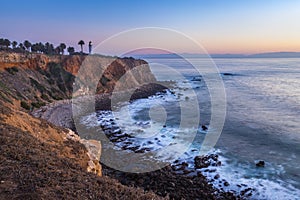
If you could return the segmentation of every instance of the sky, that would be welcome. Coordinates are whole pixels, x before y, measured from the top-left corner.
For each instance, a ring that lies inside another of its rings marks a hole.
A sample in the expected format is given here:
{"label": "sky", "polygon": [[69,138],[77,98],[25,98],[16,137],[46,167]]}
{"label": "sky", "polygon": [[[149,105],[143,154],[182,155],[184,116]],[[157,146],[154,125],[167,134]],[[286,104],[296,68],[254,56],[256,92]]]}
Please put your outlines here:
{"label": "sky", "polygon": [[[79,50],[78,41],[82,39],[87,42],[92,41],[96,45],[108,38],[123,31],[145,27],[157,27],[171,29],[185,34],[200,44],[211,54],[220,53],[240,53],[247,54],[263,52],[290,51],[300,51],[300,0],[294,0],[185,0],[122,0],[116,1],[88,0],[84,1],[80,0],[65,1],[59,0],[11,0],[1,1],[0,24],[0,37],[18,41],[44,42],[48,41],[57,45],[62,42]],[[177,50],[183,53],[198,53],[191,47]],[[179,48],[181,41],[174,41]],[[119,46],[115,46],[116,52]]]}

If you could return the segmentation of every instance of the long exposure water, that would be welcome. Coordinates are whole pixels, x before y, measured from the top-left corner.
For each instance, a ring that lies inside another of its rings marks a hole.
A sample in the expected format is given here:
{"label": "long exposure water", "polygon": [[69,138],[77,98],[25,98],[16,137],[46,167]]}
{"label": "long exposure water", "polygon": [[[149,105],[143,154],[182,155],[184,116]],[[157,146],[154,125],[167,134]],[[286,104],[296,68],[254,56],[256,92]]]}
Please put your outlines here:
{"label": "long exposure water", "polygon": [[[222,159],[222,165],[217,170],[221,177],[230,183],[228,190],[239,191],[239,184],[243,184],[256,189],[254,193],[250,198],[257,199],[300,199],[300,193],[300,72],[300,59],[290,59],[282,58],[264,59],[213,59],[220,73],[225,87],[227,108],[225,123],[220,137],[214,149]],[[147,138],[140,137],[139,143],[159,137],[160,143],[148,143],[151,148],[157,145],[164,146],[174,135],[181,114],[180,109],[177,109],[176,98],[181,98],[189,101],[188,91],[192,90],[197,94],[200,111],[200,128],[202,124],[209,126],[211,114],[210,96],[205,82],[190,65],[181,59],[148,59],[148,63],[158,63],[166,65],[183,75],[184,79],[179,80],[170,75],[170,70],[159,65],[151,64],[151,69],[159,80],[171,80],[176,82],[176,86],[173,90],[177,96],[169,93],[156,96],[146,99],[138,100],[115,111],[115,115],[123,119],[121,128],[133,132],[147,132]],[[158,132],[163,137],[157,136],[157,126],[162,126],[162,124],[151,122],[151,118],[166,118],[166,126]],[[197,153],[196,151],[189,151],[182,158],[190,162]],[[155,111],[164,109],[168,111],[165,116],[155,116]],[[199,131],[195,140],[203,140],[205,133]],[[256,167],[255,163],[260,160],[265,161],[265,167]],[[126,120],[125,112],[129,108],[131,119]],[[200,148],[196,142],[190,149]],[[162,158],[167,157],[167,155],[161,155]],[[206,176],[212,176],[208,172]],[[89,123],[87,119],[84,123]],[[218,183],[213,183],[217,187]]]}

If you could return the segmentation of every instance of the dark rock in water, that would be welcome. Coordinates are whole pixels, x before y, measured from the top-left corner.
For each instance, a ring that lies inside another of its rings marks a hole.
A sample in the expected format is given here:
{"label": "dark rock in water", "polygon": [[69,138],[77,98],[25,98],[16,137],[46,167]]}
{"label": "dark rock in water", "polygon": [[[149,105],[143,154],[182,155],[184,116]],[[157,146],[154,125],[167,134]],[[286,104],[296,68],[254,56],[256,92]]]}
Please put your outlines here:
{"label": "dark rock in water", "polygon": [[182,162],[180,168],[179,166],[178,170],[185,170],[186,168],[187,166],[188,168],[188,163],[184,162]]}
{"label": "dark rock in water", "polygon": [[201,78],[199,77],[193,77],[192,81],[201,81]]}
{"label": "dark rock in water", "polygon": [[262,160],[261,160],[256,163],[256,167],[264,167],[265,166],[265,162]]}
{"label": "dark rock in water", "polygon": [[176,171],[176,167],[177,166],[173,165],[171,167],[173,171]]}
{"label": "dark rock in water", "polygon": [[141,150],[136,150],[135,153],[144,153],[146,151],[143,149],[139,149]]}
{"label": "dark rock in water", "polygon": [[188,163],[186,162],[182,162],[181,165],[187,167],[188,165]]}
{"label": "dark rock in water", "polygon": [[139,151],[137,150],[141,147],[139,146],[135,146],[133,147],[129,147],[128,149],[134,152]]}
{"label": "dark rock in water", "polygon": [[201,127],[203,131],[204,131],[208,130],[207,126],[203,125]]}
{"label": "dark rock in water", "polygon": [[243,196],[247,195],[245,194],[248,193],[247,196],[252,196],[252,192],[251,194],[252,188],[247,188],[243,190],[239,193]]}
{"label": "dark rock in water", "polygon": [[235,74],[229,73],[223,73],[224,76],[233,76]]}
{"label": "dark rock in water", "polygon": [[207,168],[209,165],[210,167],[210,163],[209,158],[208,156],[196,156],[194,159],[194,164],[196,169]]}
{"label": "dark rock in water", "polygon": [[225,183],[224,181],[224,186],[226,186],[226,187],[230,185],[227,181]]}
{"label": "dark rock in water", "polygon": [[214,177],[214,179],[219,179],[220,177],[219,173],[218,175],[217,173]]}
{"label": "dark rock in water", "polygon": [[129,141],[128,141],[123,143],[126,145],[131,145],[133,143]]}
{"label": "dark rock in water", "polygon": [[209,156],[213,159],[213,160],[217,162],[218,160],[218,155],[217,154],[213,154]]}

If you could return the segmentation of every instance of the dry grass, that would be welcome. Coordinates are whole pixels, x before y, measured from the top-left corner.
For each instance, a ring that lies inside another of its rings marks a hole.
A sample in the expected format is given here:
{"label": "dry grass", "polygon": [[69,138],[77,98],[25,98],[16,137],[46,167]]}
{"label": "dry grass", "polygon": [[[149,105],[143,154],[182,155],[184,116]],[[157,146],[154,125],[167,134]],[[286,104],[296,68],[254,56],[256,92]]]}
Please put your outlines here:
{"label": "dry grass", "polygon": [[64,141],[62,138],[63,129],[56,128],[46,122],[35,119],[24,113],[4,108],[0,106],[1,110],[0,121],[0,199],[110,199],[161,199],[153,193],[144,193],[143,189],[138,189],[125,186],[113,179],[106,177],[99,177],[86,171],[84,167],[88,158],[86,154],[86,150],[82,144],[72,141]]}

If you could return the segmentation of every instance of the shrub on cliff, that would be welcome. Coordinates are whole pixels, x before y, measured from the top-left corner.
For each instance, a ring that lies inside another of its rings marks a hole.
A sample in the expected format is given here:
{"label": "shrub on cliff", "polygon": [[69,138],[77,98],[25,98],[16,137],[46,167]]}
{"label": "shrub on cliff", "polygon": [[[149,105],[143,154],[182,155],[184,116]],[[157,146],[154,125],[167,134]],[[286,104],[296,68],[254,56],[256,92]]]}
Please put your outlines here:
{"label": "shrub on cliff", "polygon": [[13,75],[19,71],[17,67],[13,66],[15,67],[7,68],[4,69],[9,73]]}
{"label": "shrub on cliff", "polygon": [[24,101],[20,101],[22,102],[20,103],[21,107],[27,110],[30,110],[30,106]]}

